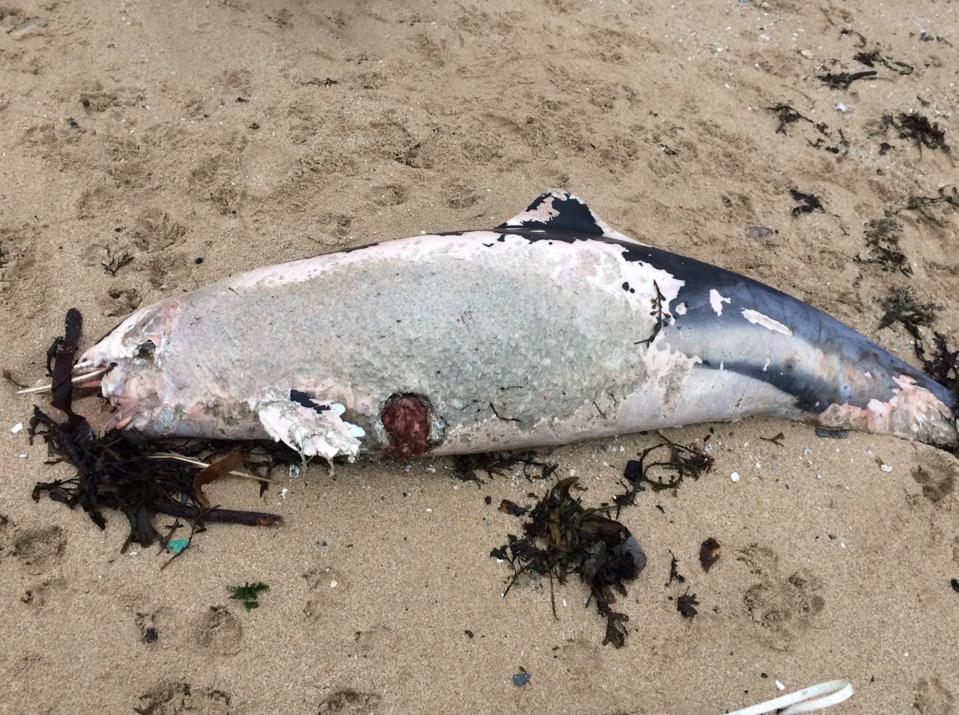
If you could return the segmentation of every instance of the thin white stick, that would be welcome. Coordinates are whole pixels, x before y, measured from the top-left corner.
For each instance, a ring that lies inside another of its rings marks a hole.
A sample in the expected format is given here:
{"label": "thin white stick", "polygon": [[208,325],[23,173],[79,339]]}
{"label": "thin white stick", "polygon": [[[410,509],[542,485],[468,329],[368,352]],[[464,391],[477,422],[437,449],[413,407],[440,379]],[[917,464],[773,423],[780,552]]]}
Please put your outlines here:
{"label": "thin white stick", "polygon": [[[110,367],[105,367],[85,374],[72,377],[71,381],[75,386],[89,379],[103,375],[110,370]],[[39,393],[52,391],[53,387],[52,383],[43,385],[20,389],[15,393],[19,395],[35,394]]]}
{"label": "thin white stick", "polygon": [[846,700],[854,694],[854,688],[848,680],[835,680],[818,684],[745,709],[738,710],[728,715],[766,715],[773,712],[783,715],[795,715],[823,710]]}
{"label": "thin white stick", "polygon": [[[197,459],[176,453],[171,452],[167,453],[158,453],[147,456],[149,459],[160,460],[167,459],[184,462],[202,468],[208,468],[210,464]],[[227,474],[260,482],[273,483],[273,480],[264,477],[260,477],[246,472],[238,471],[231,471]]]}

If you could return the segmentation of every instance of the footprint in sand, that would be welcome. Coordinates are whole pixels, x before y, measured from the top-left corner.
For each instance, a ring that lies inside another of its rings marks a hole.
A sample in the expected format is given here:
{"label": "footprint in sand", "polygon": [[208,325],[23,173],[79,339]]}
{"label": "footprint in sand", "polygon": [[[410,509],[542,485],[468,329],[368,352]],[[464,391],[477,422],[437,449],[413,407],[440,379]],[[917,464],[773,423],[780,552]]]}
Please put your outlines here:
{"label": "footprint in sand", "polygon": [[760,580],[749,587],[743,597],[744,606],[752,622],[760,628],[760,638],[775,650],[785,650],[797,634],[813,625],[816,617],[825,607],[825,600],[818,593],[822,587],[820,580],[806,569],[801,569],[786,578],[780,572],[779,557],[769,548],[754,544],[741,551],[738,560],[746,564],[754,576],[758,576]]}
{"label": "footprint in sand", "polygon": [[187,230],[186,226],[158,207],[151,206],[140,210],[137,215],[131,234],[133,245],[140,250],[150,253],[162,253],[172,248],[180,246],[184,243]]}
{"label": "footprint in sand", "polygon": [[197,630],[197,640],[200,646],[222,655],[235,655],[240,651],[243,634],[243,629],[239,620],[224,606],[211,606],[201,618]]}
{"label": "footprint in sand", "polygon": [[913,710],[921,715],[949,715],[956,711],[956,698],[941,682],[938,678],[933,677],[928,679],[921,677],[916,686]]}
{"label": "footprint in sand", "polygon": [[372,187],[369,193],[371,200],[378,206],[395,206],[403,204],[408,200],[409,192],[405,186],[394,183]]}
{"label": "footprint in sand", "polygon": [[318,621],[326,615],[339,611],[348,603],[349,582],[340,571],[332,567],[316,567],[302,574],[310,591],[310,595],[302,611],[311,622]]}
{"label": "footprint in sand", "polygon": [[14,538],[12,552],[28,572],[33,575],[40,575],[59,564],[62,559],[66,544],[66,539],[60,526],[52,526],[41,528],[23,530]]}
{"label": "footprint in sand", "polygon": [[45,607],[58,592],[64,590],[66,586],[66,581],[58,577],[46,579],[32,585],[24,591],[20,598],[22,602],[33,609],[39,610]]}
{"label": "footprint in sand", "polygon": [[322,699],[318,706],[318,713],[322,715],[338,713],[347,713],[359,715],[373,714],[380,711],[382,700],[380,694],[361,692],[351,689],[343,689],[334,692]]}
{"label": "footprint in sand", "polygon": [[913,480],[921,487],[922,496],[934,505],[940,505],[949,497],[955,493],[957,477],[959,473],[959,469],[954,460],[939,453],[931,451],[920,458],[920,463],[911,472]]}
{"label": "footprint in sand", "polygon": [[355,652],[361,657],[368,657],[375,654],[385,654],[395,651],[399,642],[399,638],[387,625],[377,624],[368,629],[355,631],[354,636]]}
{"label": "footprint in sand", "polygon": [[228,715],[236,710],[232,703],[233,697],[228,693],[220,690],[207,688],[195,688],[184,681],[162,681],[139,697],[139,703],[132,709],[140,715],[176,715],[180,713],[204,713],[208,715]]}

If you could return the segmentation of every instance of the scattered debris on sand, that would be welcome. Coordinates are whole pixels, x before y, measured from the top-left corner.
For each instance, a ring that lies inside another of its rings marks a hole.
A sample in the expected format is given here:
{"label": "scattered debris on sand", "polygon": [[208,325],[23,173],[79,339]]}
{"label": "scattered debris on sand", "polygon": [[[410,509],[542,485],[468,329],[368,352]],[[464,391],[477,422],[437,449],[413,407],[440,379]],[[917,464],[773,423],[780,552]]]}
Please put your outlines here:
{"label": "scattered debris on sand", "polygon": [[819,197],[815,195],[801,192],[796,189],[790,189],[791,197],[799,204],[790,211],[793,216],[798,216],[801,214],[816,212],[824,212],[824,207]]}
{"label": "scattered debris on sand", "polygon": [[719,559],[721,547],[719,542],[714,537],[708,537],[702,544],[700,548],[699,557],[701,566],[707,574]]}

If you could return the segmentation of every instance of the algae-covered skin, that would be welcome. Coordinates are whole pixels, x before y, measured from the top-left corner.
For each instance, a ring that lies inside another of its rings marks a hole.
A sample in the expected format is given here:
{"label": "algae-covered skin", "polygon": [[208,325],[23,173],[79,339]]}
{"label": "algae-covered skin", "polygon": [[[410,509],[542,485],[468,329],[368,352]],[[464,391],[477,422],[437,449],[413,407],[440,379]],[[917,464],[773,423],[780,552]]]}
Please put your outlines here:
{"label": "algae-covered skin", "polygon": [[667,426],[768,414],[894,434],[939,444],[956,444],[953,397],[948,391],[855,332],[805,304],[744,277],[632,241],[606,226],[579,200],[564,192],[549,192],[497,230],[418,236],[256,270],[137,311],[80,359],[96,366],[115,365],[102,381],[102,393],[119,406],[117,423],[156,435],[282,439],[306,454],[355,456],[358,451],[390,449],[401,455],[462,453],[555,444]]}

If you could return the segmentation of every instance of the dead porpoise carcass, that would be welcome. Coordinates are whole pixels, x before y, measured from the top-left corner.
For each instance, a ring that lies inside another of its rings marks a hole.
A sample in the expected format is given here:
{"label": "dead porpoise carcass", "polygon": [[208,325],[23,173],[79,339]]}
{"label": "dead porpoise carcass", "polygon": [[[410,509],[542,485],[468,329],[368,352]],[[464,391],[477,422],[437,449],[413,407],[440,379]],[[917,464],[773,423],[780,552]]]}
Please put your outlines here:
{"label": "dead porpoise carcass", "polygon": [[542,194],[523,212],[493,230],[421,235],[254,270],[138,310],[83,355],[74,368],[74,383],[98,387],[116,409],[113,427],[139,429],[153,436],[281,440],[305,456],[354,458],[361,451],[383,451],[396,456],[439,455],[534,447],[689,424],[768,414],[825,426],[882,432],[949,448],[957,445],[956,398],[949,390],[848,327],[804,303],[743,276],[637,242],[609,228],[577,197],[562,190]]}

